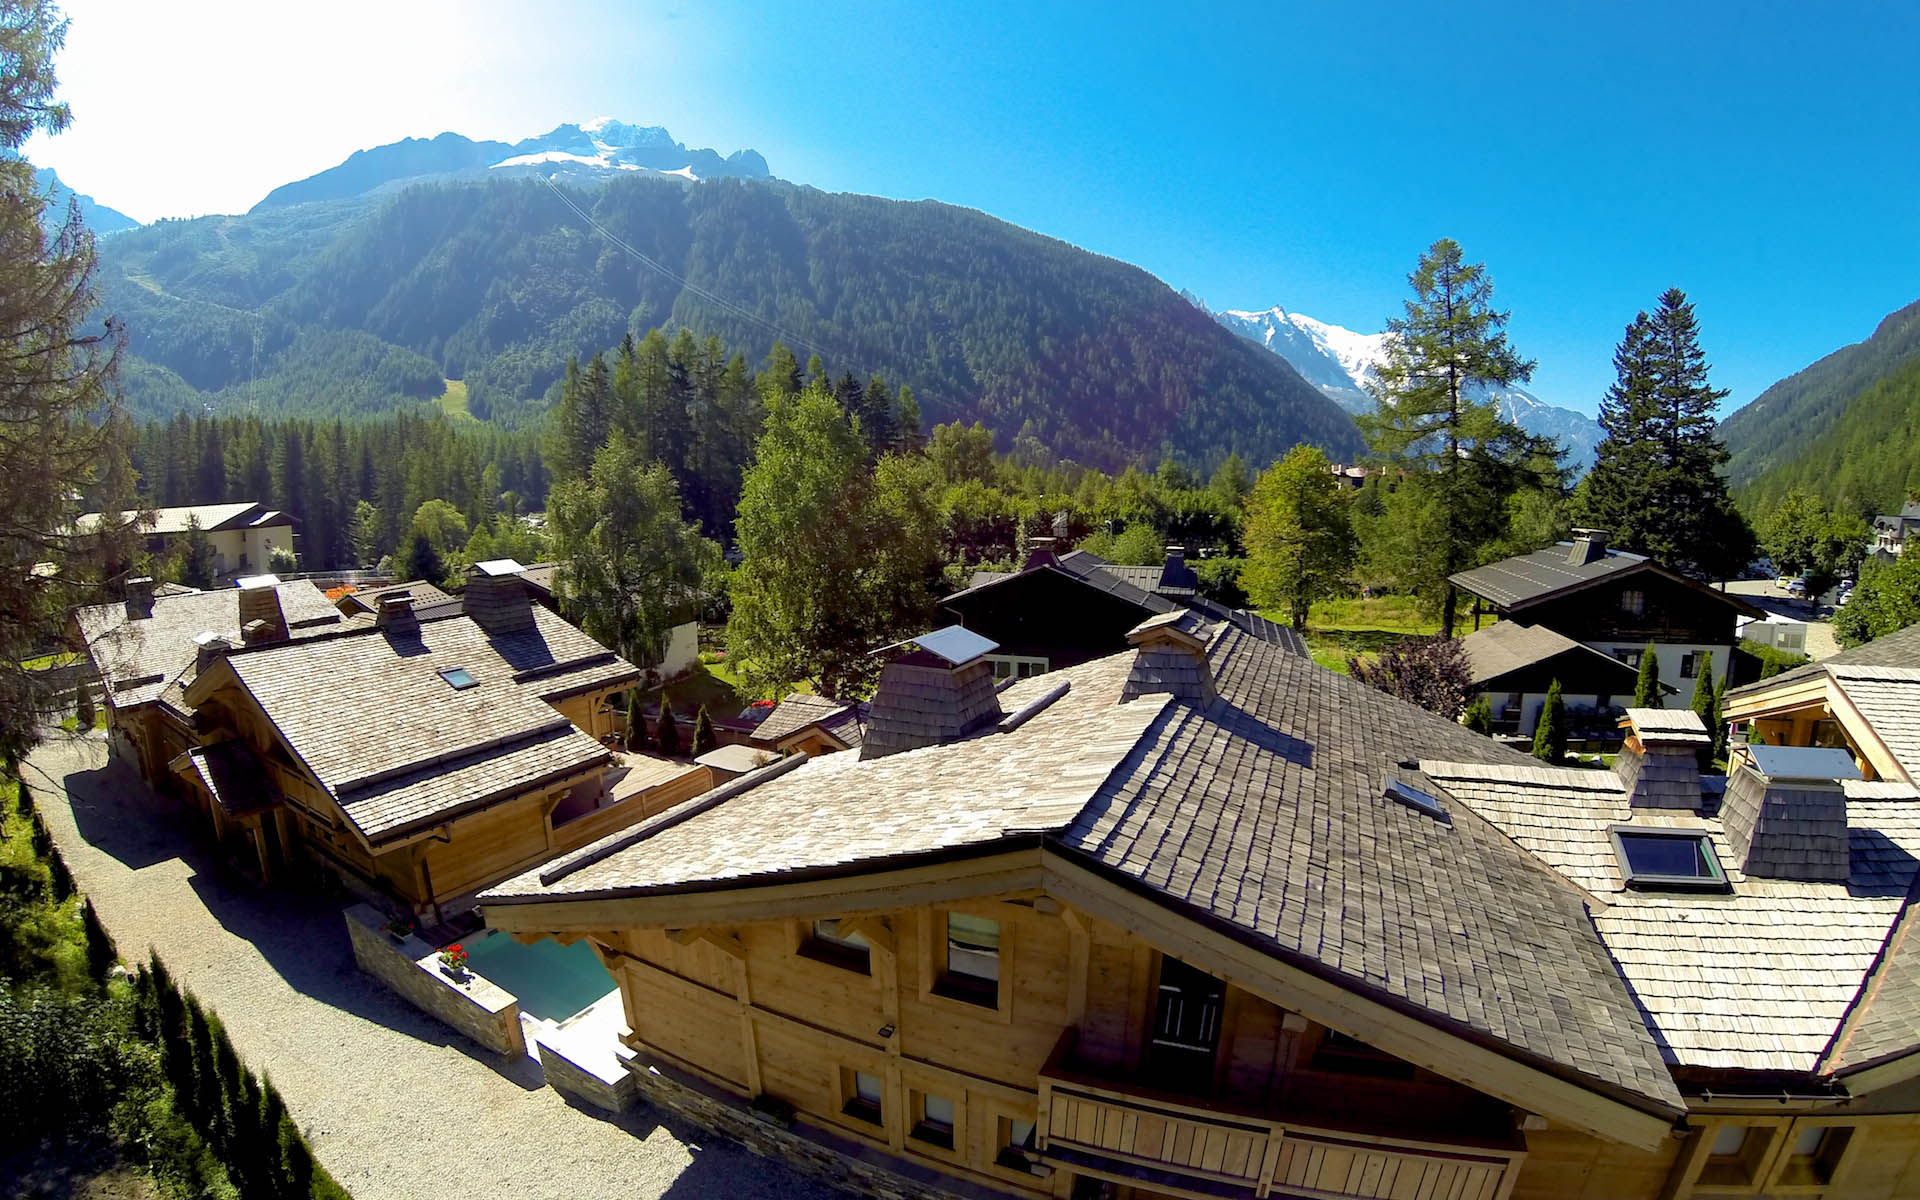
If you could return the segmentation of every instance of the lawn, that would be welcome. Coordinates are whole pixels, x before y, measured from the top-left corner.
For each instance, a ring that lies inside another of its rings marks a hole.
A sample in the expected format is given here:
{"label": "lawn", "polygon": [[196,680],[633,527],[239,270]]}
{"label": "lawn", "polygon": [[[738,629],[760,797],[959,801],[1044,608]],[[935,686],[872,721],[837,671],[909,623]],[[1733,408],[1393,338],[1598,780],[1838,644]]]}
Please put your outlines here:
{"label": "lawn", "polygon": [[24,669],[30,671],[38,671],[73,665],[82,661],[82,656],[74,652],[59,652],[21,661],[19,665]]}
{"label": "lawn", "polygon": [[467,397],[467,384],[462,380],[450,380],[445,380],[445,391],[436,401],[439,408],[449,416],[457,419],[476,420],[469,411]]}
{"label": "lawn", "polygon": [[[1312,605],[1305,637],[1313,661],[1337,673],[1348,673],[1347,658],[1354,655],[1368,662],[1386,648],[1412,636],[1436,634],[1440,626],[1437,619],[1422,614],[1414,597],[1397,595],[1329,599]],[[1284,614],[1268,613],[1263,615],[1285,624]]]}

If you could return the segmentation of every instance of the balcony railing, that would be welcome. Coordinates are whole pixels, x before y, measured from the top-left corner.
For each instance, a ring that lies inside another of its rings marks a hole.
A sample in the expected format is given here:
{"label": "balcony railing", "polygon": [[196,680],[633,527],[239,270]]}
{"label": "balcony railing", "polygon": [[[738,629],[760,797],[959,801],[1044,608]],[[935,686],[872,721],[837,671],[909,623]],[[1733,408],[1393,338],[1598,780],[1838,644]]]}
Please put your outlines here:
{"label": "balcony railing", "polygon": [[1367,1200],[1438,1197],[1454,1200],[1501,1200],[1512,1190],[1525,1150],[1511,1133],[1459,1144],[1307,1124],[1253,1107],[1161,1092],[1070,1067],[1075,1031],[1069,1030],[1040,1076],[1037,1157],[1061,1169],[1197,1197],[1265,1197],[1276,1192],[1291,1197],[1360,1198]]}

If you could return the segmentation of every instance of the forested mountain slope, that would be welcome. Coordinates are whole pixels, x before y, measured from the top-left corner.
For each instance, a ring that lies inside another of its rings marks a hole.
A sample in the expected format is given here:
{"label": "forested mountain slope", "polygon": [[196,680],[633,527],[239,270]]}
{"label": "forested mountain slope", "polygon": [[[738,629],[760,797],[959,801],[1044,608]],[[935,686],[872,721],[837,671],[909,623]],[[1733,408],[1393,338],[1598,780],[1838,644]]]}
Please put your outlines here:
{"label": "forested mountain slope", "polygon": [[1907,496],[1920,494],[1920,354],[1908,359],[1852,397],[1819,437],[1792,438],[1792,456],[1755,479],[1741,491],[1741,501],[1751,515],[1769,512],[1791,488],[1799,488],[1846,510],[1867,513],[1898,512]]}
{"label": "forested mountain slope", "polygon": [[420,186],[389,199],[307,204],[238,216],[161,223],[116,237],[101,248],[106,307],[126,319],[131,339],[130,400],[149,416],[201,405],[323,414],[378,411],[436,391],[435,375],[465,380],[472,412],[511,427],[537,418],[568,357],[612,347],[626,332],[682,325],[760,356],[779,338],[802,358],[817,351],[832,370],[912,385],[928,421],[983,420],[1007,442],[1027,421],[1054,452],[1107,468],[1171,448],[1199,464],[1235,451],[1260,462],[1303,440],[1344,456],[1360,446],[1351,420],[1283,361],[1225,330],[1144,271],[968,210],[931,201],[903,202],[759,182],[621,178],[595,191],[558,190],[537,179]]}
{"label": "forested mountain slope", "polygon": [[[1786,485],[1761,480],[1803,476],[1797,465],[1816,443],[1824,445],[1840,425],[1854,426],[1850,407],[1869,390],[1920,356],[1920,300],[1885,317],[1868,340],[1842,348],[1772,386],[1721,423],[1720,432],[1730,452],[1729,477],[1733,486],[1758,498],[1782,495]],[[1816,489],[1836,500],[1841,496],[1825,481]],[[1897,430],[1881,429],[1881,434],[1898,436]],[[1839,440],[1846,441],[1852,434],[1842,429]],[[1909,460],[1915,442],[1908,440]],[[1884,405],[1884,395],[1875,404]]]}

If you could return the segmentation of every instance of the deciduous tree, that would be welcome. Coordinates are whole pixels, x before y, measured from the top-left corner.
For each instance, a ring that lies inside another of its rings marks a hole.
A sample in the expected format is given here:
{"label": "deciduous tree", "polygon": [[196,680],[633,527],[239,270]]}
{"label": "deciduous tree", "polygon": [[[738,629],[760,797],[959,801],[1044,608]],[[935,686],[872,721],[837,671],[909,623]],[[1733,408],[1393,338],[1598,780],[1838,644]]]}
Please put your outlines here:
{"label": "deciduous tree", "polygon": [[1470,675],[1466,655],[1457,638],[1412,638],[1386,649],[1372,664],[1350,655],[1347,664],[1349,672],[1358,681],[1456,721],[1465,707]]}
{"label": "deciduous tree", "polygon": [[1760,525],[1760,544],[1778,569],[1803,576],[1809,598],[1822,595],[1842,577],[1858,570],[1867,550],[1870,533],[1864,518],[1833,511],[1819,496],[1792,488]]}
{"label": "deciduous tree", "polygon": [[1311,603],[1338,593],[1348,579],[1358,551],[1346,504],[1325,454],[1316,447],[1298,446],[1260,476],[1247,500],[1247,521],[1242,537],[1248,560],[1241,582],[1256,607],[1285,610],[1294,628],[1304,631]]}
{"label": "deciduous tree", "polygon": [[1848,602],[1838,610],[1833,621],[1834,632],[1844,646],[1855,646],[1920,622],[1920,552],[1909,550],[1889,564],[1874,559],[1864,563],[1859,581]]}

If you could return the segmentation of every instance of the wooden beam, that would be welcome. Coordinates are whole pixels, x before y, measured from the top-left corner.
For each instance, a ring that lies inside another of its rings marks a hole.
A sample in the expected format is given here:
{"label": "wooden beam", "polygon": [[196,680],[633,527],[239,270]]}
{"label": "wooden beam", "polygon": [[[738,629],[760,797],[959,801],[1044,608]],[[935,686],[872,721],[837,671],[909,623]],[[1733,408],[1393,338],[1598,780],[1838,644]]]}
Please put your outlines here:
{"label": "wooden beam", "polygon": [[857,933],[866,939],[871,949],[892,956],[897,952],[895,936],[886,919],[876,914],[867,914],[843,920],[841,927],[845,931]]}
{"label": "wooden beam", "polygon": [[1666,1143],[1680,1114],[1663,1117],[1627,1104],[1458,1037],[1194,923],[1077,864],[1050,854],[1047,859],[1048,891],[1087,912],[1128,929],[1159,946],[1176,947],[1182,960],[1241,985],[1283,1008],[1301,1012],[1317,1022],[1367,1042],[1392,1055],[1497,1098],[1594,1135],[1651,1151]]}
{"label": "wooden beam", "polygon": [[1090,971],[1091,941],[1089,924],[1084,916],[1073,909],[1055,904],[1061,919],[1068,931],[1067,998],[1067,1023],[1078,1028],[1085,1016]]}
{"label": "wooden beam", "polygon": [[668,939],[675,944],[684,946],[703,941],[709,943],[737,961],[743,961],[746,956],[745,947],[738,937],[713,928],[704,926],[696,928],[671,928],[666,931]]}

